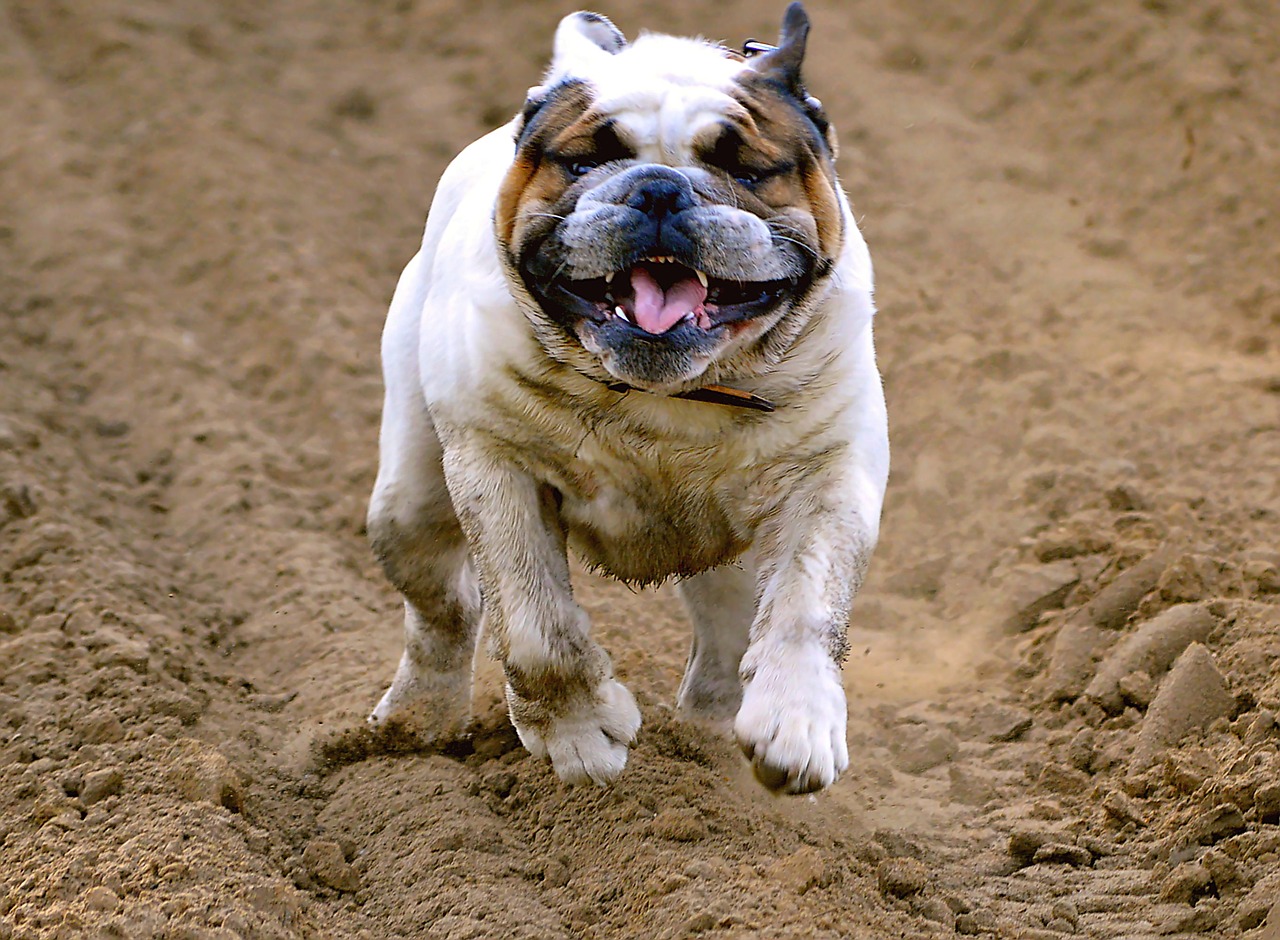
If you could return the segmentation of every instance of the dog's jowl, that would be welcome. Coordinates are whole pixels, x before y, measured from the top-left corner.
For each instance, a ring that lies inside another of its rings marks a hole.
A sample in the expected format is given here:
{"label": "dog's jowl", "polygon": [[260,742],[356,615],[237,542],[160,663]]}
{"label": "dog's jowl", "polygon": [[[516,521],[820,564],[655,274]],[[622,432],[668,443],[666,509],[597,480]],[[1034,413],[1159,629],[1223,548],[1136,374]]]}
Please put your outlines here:
{"label": "dog's jowl", "polygon": [[846,703],[841,674],[847,618],[876,539],[888,464],[885,410],[872,344],[872,279],[869,255],[835,175],[835,134],[800,78],[809,20],[798,2],[787,9],[778,46],[735,51],[703,41],[647,34],[630,43],[599,14],[573,13],[558,26],[551,65],[511,122],[468,147],[443,174],[419,250],[398,281],[381,347],[386,389],[377,480],[368,517],[371,542],[389,578],[404,595],[406,645],[395,679],[370,717],[436,742],[463,733],[469,720],[472,663],[481,623],[504,670],[510,715],[522,742],[567,781],[606,783],[622,772],[642,717],[572,593],[567,555],[631,584],[677,580],[695,629],[677,704],[687,717],[730,726],[763,784],[803,793],[830,785],[847,766]]}

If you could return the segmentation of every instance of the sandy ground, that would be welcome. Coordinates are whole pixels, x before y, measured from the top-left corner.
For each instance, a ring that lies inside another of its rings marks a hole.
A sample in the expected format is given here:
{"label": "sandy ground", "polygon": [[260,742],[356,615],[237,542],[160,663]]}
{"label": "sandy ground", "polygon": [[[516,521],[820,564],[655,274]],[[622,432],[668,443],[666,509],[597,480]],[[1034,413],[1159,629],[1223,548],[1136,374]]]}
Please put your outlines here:
{"label": "sandy ground", "polygon": [[[850,773],[818,798],[775,799],[757,789],[733,748],[672,718],[687,629],[668,591],[635,593],[583,576],[580,593],[647,721],[625,777],[611,790],[568,789],[518,747],[484,668],[476,737],[447,754],[368,750],[353,732],[390,678],[400,649],[397,600],[375,568],[361,532],[381,399],[376,340],[398,269],[414,251],[435,178],[454,151],[513,112],[539,74],[564,3],[248,0],[3,0],[0,20],[0,938],[747,938],[1280,936],[1280,215],[1280,18],[1270,0],[1105,3],[1097,0],[814,1],[809,80],[842,131],[841,171],[878,265],[879,336],[896,460],[881,546],[852,625]],[[730,39],[775,36],[781,3],[626,1],[605,9],[630,34],[645,26]]]}

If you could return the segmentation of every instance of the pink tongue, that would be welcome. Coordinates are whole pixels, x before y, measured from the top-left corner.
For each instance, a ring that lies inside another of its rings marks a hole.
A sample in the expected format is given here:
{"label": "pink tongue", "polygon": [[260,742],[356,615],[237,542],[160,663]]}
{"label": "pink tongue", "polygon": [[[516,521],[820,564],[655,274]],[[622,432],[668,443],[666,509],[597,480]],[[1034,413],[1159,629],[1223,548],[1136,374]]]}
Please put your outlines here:
{"label": "pink tongue", "polygon": [[636,324],[651,334],[661,334],[667,332],[690,312],[696,312],[706,299],[707,290],[696,277],[686,278],[676,282],[665,292],[644,266],[634,266],[631,272],[631,283],[634,293],[634,319]]}

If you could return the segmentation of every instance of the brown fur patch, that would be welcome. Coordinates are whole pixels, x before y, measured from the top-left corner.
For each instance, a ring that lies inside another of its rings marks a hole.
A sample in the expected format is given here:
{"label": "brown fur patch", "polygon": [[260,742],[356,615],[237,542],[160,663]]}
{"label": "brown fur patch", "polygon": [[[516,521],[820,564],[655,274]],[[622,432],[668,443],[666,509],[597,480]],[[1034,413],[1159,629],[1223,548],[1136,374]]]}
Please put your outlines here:
{"label": "brown fur patch", "polygon": [[838,254],[843,238],[843,217],[837,197],[834,161],[834,134],[825,136],[805,116],[795,101],[774,83],[759,75],[748,72],[741,79],[737,98],[748,118],[731,121],[744,142],[739,158],[745,165],[764,167],[791,164],[786,171],[768,176],[751,193],[774,212],[798,206],[806,208],[814,219],[820,255],[831,260]]}
{"label": "brown fur patch", "polygon": [[547,151],[568,155],[585,155],[589,150],[580,144],[576,152],[573,145],[580,140],[590,140],[592,131],[602,123],[602,116],[590,112],[591,96],[587,86],[580,82],[566,82],[551,90],[545,101],[532,112],[518,131],[516,156],[501,185],[495,209],[495,227],[500,244],[510,254],[514,245],[519,244],[521,223],[541,212],[549,212],[573,181],[561,165],[544,158]]}

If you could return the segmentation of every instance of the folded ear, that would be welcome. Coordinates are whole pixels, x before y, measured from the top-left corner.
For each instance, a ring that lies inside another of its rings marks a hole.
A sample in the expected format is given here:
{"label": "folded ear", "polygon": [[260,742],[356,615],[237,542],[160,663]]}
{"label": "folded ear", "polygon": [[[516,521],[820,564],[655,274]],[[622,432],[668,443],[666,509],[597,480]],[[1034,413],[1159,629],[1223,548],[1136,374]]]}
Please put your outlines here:
{"label": "folded ear", "polygon": [[604,16],[593,12],[579,11],[563,18],[556,31],[550,74],[556,76],[572,72],[578,67],[606,55],[615,55],[627,45],[624,35]]}
{"label": "folded ear", "polygon": [[798,91],[802,90],[801,68],[810,26],[810,22],[802,3],[796,0],[787,7],[784,15],[779,42],[776,48],[750,58],[750,64],[756,70],[783,83],[789,90]]}

